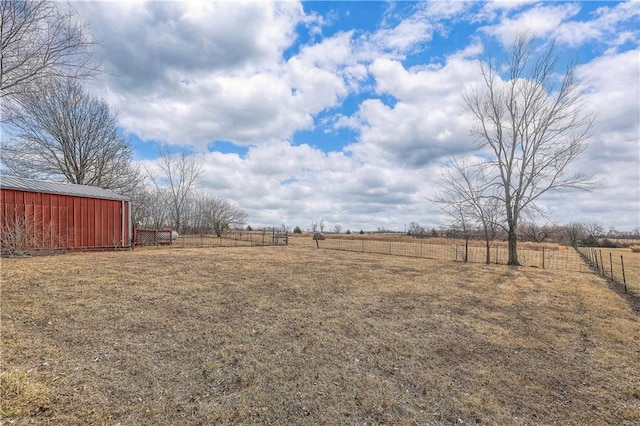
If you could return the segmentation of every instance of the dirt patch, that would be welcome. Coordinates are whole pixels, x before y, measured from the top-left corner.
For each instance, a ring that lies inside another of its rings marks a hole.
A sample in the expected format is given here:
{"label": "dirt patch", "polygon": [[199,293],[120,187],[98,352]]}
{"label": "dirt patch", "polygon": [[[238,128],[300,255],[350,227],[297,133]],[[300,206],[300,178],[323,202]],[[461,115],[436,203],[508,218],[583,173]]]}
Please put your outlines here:
{"label": "dirt patch", "polygon": [[640,323],[626,303],[608,289],[605,281],[591,274],[479,265],[324,250],[294,244],[289,247],[137,250],[133,252],[87,253],[2,261],[2,418],[14,423],[94,424],[450,424],[455,422],[494,424],[636,424],[640,422]]}

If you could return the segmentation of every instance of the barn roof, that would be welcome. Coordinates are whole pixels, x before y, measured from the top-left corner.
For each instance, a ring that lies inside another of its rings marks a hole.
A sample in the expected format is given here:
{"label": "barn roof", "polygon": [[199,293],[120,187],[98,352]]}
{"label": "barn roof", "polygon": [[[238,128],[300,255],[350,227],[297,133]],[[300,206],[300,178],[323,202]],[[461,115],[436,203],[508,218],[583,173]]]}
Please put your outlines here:
{"label": "barn roof", "polygon": [[67,183],[43,181],[9,176],[0,176],[0,188],[10,189],[24,191],[42,193],[57,194],[93,198],[119,200],[128,200],[128,198],[110,190],[92,186],[72,184]]}

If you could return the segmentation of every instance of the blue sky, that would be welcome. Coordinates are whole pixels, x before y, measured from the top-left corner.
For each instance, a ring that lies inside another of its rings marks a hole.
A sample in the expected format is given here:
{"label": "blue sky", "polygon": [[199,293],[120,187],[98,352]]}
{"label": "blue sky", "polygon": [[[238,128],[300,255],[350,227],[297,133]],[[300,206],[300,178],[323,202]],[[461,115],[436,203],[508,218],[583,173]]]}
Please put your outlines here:
{"label": "blue sky", "polygon": [[477,156],[470,133],[472,122],[462,103],[462,93],[479,79],[479,63],[489,55],[500,58],[518,32],[526,29],[543,45],[554,38],[565,59],[578,59],[577,74],[587,90],[586,109],[598,115],[589,144],[574,168],[589,171],[602,181],[594,193],[547,194],[540,203],[549,221],[560,224],[577,221],[628,230],[640,226],[640,8],[637,2],[476,2],[454,1],[414,2],[125,2],[96,1],[71,3],[87,22],[99,46],[96,54],[110,73],[92,83],[91,90],[118,111],[120,126],[135,148],[136,162],[153,171],[158,145],[166,145],[202,157],[205,172],[199,186],[236,202],[249,213],[249,223],[255,226],[289,225],[305,229],[322,218],[329,228],[339,224],[343,229],[404,229],[411,221],[438,228],[449,221],[429,200],[438,188],[440,174],[451,156],[462,159]]}

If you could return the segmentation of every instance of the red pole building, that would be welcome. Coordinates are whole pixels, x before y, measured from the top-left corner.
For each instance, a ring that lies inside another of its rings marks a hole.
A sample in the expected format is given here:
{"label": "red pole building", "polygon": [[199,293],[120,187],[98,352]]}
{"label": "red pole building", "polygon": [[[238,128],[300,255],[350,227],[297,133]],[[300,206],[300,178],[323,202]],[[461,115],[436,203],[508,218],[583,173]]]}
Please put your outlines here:
{"label": "red pole building", "polygon": [[3,250],[20,249],[99,249],[130,248],[132,244],[131,200],[112,191],[96,187],[55,182],[50,182],[4,176],[0,176],[0,240]]}

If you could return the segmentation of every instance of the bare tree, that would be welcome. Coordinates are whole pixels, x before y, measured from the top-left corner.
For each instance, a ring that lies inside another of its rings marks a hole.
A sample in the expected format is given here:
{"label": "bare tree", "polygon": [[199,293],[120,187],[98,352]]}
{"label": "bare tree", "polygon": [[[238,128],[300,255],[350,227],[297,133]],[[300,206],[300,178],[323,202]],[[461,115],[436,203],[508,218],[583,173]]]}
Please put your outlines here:
{"label": "bare tree", "polygon": [[22,1],[18,0],[3,0],[0,5],[0,98],[10,98],[39,90],[42,83],[61,77],[85,78],[97,72],[91,52],[93,45],[86,28],[81,24],[72,10],[48,0]]}
{"label": "bare tree", "polygon": [[195,198],[197,200],[195,204],[195,215],[198,219],[200,226],[199,231],[203,233],[212,230],[219,238],[233,226],[237,226],[245,224],[247,219],[247,213],[232,202],[205,192],[197,194]]}
{"label": "bare tree", "polygon": [[522,222],[519,227],[519,231],[523,240],[527,241],[536,242],[543,242],[547,240],[552,235],[554,231],[553,227],[545,224],[541,226],[531,221],[526,222]]}
{"label": "bare tree", "polygon": [[618,238],[620,237],[622,233],[616,230],[614,226],[610,226],[610,227],[607,233],[607,237],[610,238]]}
{"label": "bare tree", "polygon": [[[233,226],[237,226],[245,224],[247,220],[247,213],[231,201],[216,197],[217,211],[211,218],[213,225],[213,229],[217,236],[221,236],[225,232]],[[282,229],[286,232],[287,229],[285,225]]]}
{"label": "bare tree", "polygon": [[169,215],[172,221],[172,225],[176,231],[182,233],[184,229],[187,209],[191,192],[195,189],[196,182],[198,178],[202,173],[202,163],[200,158],[194,155],[189,155],[185,153],[177,153],[169,149],[161,149],[158,161],[159,174],[148,173],[151,179],[163,200],[169,208]]}
{"label": "bare tree", "polygon": [[[508,233],[509,253],[508,265],[518,265],[517,246],[517,229],[520,218],[524,212],[536,210],[536,201],[546,192],[570,188],[586,189],[593,185],[584,173],[570,173],[570,166],[584,149],[586,140],[593,123],[593,117],[582,113],[583,93],[575,78],[575,63],[570,63],[559,79],[556,71],[560,65],[560,56],[553,43],[539,55],[536,50],[536,46],[531,37],[523,35],[516,38],[505,66],[491,61],[481,65],[482,84],[480,88],[470,90],[463,98],[475,121],[474,133],[493,158],[487,161],[496,177],[494,184],[499,190],[497,197],[505,213]],[[499,74],[505,69],[505,81]]]}
{"label": "bare tree", "polygon": [[585,230],[585,225],[577,222],[573,222],[565,226],[566,235],[570,243],[573,247],[577,247],[579,241],[584,238]]}
{"label": "bare tree", "polygon": [[140,185],[136,186],[133,191],[127,194],[131,200],[131,215],[133,224],[137,228],[147,228],[158,229],[168,226],[168,204],[164,201],[167,197],[162,193],[168,190],[165,188],[157,188],[148,185],[148,182],[141,180]]}
{"label": "bare tree", "polygon": [[454,219],[454,226],[462,229],[466,242],[468,240],[471,230],[480,228],[486,245],[486,263],[490,264],[490,252],[491,244],[496,237],[499,228],[503,226],[504,222],[496,195],[493,180],[486,173],[487,169],[483,163],[476,164],[460,163],[452,159],[449,166],[444,172],[442,178],[442,189],[433,201],[442,206],[442,209]]}
{"label": "bare tree", "polygon": [[427,233],[426,228],[418,223],[416,222],[411,222],[408,229],[407,234],[408,235],[416,237],[425,237]]}
{"label": "bare tree", "polygon": [[152,188],[149,192],[151,199],[145,205],[144,227],[155,229],[159,229],[170,225],[170,220],[169,205],[165,202],[169,197],[169,190],[166,188]]}
{"label": "bare tree", "polygon": [[473,210],[469,204],[461,195],[452,191],[445,194],[439,193],[433,201],[441,205],[442,210],[450,216],[453,222],[451,226],[457,237],[460,237],[460,232],[465,241],[465,249],[463,255],[463,259],[466,263],[468,259],[468,243],[474,226],[472,217],[473,215]]}
{"label": "bare tree", "polygon": [[122,136],[117,126],[116,117],[103,100],[90,96],[77,80],[54,80],[38,93],[26,93],[17,97],[23,113],[14,120],[5,133],[11,139],[2,143],[2,164],[11,173],[18,176],[51,179],[63,179],[71,183],[102,187],[125,193],[133,189],[140,181],[140,173],[132,164],[133,148]]}
{"label": "bare tree", "polygon": [[604,232],[604,227],[596,223],[592,223],[590,224],[584,224],[584,230],[586,237],[583,242],[584,243],[589,246],[600,246],[600,238],[604,235],[605,231]]}
{"label": "bare tree", "polygon": [[340,234],[342,231],[342,225],[338,224],[337,223],[334,227],[334,229],[335,233]]}

